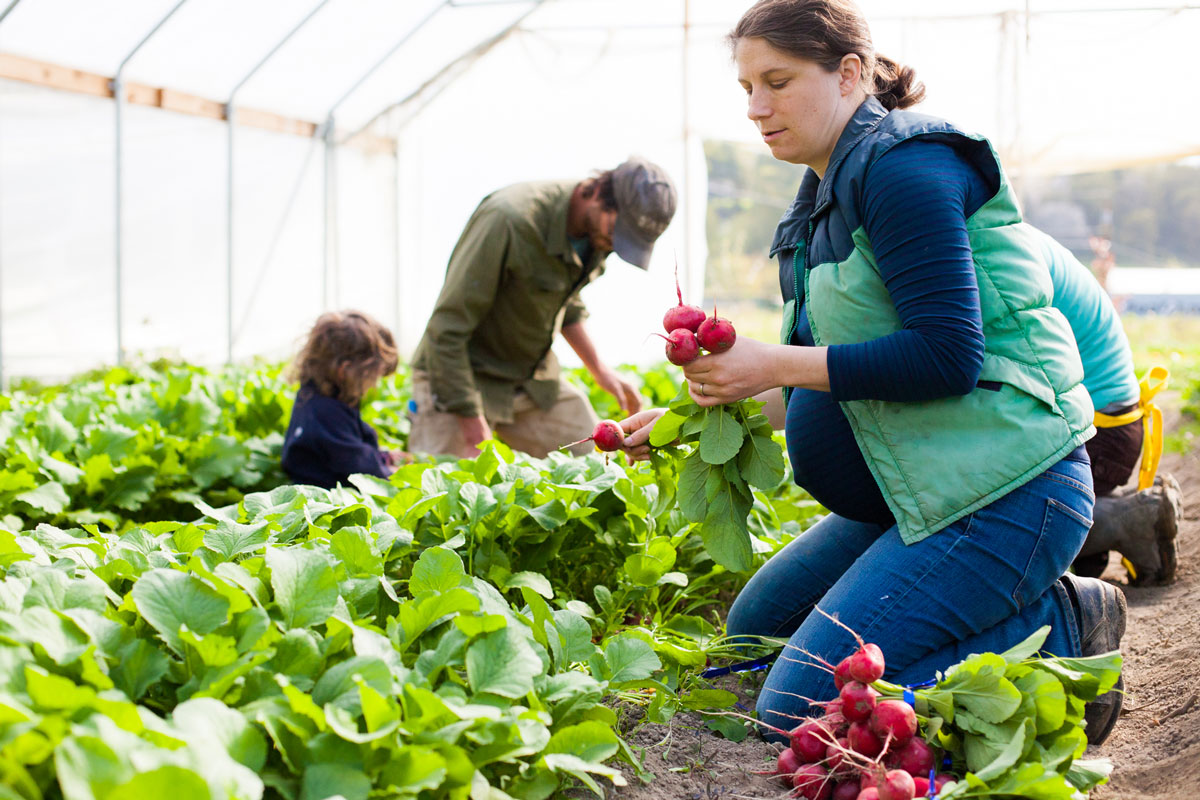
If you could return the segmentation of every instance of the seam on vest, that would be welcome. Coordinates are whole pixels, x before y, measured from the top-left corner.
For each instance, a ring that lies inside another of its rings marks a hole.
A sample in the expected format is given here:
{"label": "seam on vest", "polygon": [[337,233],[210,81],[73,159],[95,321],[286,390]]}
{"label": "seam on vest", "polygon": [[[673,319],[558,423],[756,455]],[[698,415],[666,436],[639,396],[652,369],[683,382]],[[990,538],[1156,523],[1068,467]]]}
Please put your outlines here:
{"label": "seam on vest", "polygon": [[[1054,414],[1067,423],[1067,432],[1071,433],[1072,427],[1062,410],[1059,400],[1059,391],[1055,382],[1051,377],[1039,348],[1036,347],[1030,338],[1030,331],[1028,325],[1018,325],[1023,340],[1036,361],[1026,366],[1036,366],[1054,396],[1054,402],[1050,407]],[[989,271],[977,269],[977,274],[981,273],[987,277],[989,288],[1000,300],[1009,316],[1015,316],[1017,312],[1009,302],[1006,296],[997,289]],[[978,266],[978,261],[973,257],[972,262]],[[1011,359],[1017,363],[1025,363],[1016,359]],[[1039,308],[1052,307],[1048,304]]]}

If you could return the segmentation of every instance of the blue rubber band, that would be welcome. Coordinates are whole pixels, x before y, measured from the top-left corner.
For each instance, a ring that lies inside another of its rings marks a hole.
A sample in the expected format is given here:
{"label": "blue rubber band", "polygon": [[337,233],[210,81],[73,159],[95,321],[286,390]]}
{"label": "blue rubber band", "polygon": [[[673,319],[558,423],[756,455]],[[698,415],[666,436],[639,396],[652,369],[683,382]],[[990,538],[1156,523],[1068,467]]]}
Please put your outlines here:
{"label": "blue rubber band", "polygon": [[915,703],[916,699],[915,693],[910,688],[905,688],[903,691],[903,700],[909,705],[915,707]]}
{"label": "blue rubber band", "polygon": [[929,773],[929,786],[927,796],[930,800],[937,800],[937,790],[935,785],[936,771],[935,767],[931,766]]}
{"label": "blue rubber band", "polygon": [[777,654],[772,654],[761,658],[739,663],[725,667],[715,667],[704,670],[701,674],[702,678],[711,678],[723,676],[728,674],[755,671],[767,669],[773,661],[777,659]]}

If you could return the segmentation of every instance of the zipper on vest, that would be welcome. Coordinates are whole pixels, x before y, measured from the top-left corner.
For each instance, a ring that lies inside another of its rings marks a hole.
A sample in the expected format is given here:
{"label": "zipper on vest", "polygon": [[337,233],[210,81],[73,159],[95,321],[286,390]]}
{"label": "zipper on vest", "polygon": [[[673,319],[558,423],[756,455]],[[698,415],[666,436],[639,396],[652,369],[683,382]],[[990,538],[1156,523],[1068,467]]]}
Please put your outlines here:
{"label": "zipper on vest", "polygon": [[[809,251],[814,231],[814,225],[811,214],[808,220],[808,231],[805,243],[805,272],[807,277],[809,258]],[[816,338],[817,336],[810,309],[809,315],[808,313],[810,330],[813,334],[814,345],[817,344]],[[798,298],[800,293],[799,286],[799,278],[794,268],[795,293]],[[796,323],[798,326],[799,312],[797,308],[796,319]],[[805,289],[807,289],[808,282],[806,278],[805,283]]]}
{"label": "zipper on vest", "polygon": [[[800,307],[801,297],[799,289],[799,283],[797,267],[801,250],[799,246],[794,250],[793,261],[793,300],[797,305],[794,307],[792,324],[787,343],[791,344],[792,339],[796,336],[800,311]],[[807,243],[804,244],[806,249]]]}

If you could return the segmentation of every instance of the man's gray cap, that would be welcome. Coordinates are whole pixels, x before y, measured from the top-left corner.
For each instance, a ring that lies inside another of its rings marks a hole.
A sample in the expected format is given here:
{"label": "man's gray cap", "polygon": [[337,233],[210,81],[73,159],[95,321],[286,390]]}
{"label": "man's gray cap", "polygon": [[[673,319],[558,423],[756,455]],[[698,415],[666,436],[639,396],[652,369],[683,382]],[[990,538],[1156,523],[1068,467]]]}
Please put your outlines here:
{"label": "man's gray cap", "polygon": [[670,178],[662,168],[640,157],[631,157],[613,171],[613,187],[618,213],[613,235],[613,246],[618,256],[627,262],[644,269],[648,267],[654,243],[670,224],[677,206],[677,192]]}

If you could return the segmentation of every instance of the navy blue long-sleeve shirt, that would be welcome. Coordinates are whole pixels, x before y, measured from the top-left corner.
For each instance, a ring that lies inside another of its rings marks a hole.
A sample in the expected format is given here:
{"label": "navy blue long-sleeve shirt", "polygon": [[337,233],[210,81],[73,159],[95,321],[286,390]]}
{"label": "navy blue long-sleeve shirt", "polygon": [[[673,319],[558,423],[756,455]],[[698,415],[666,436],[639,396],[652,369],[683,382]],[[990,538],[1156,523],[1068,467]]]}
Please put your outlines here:
{"label": "navy blue long-sleeve shirt", "polygon": [[282,450],[282,466],[293,482],[331,488],[340,483],[345,484],[350,474],[363,473],[385,478],[392,472],[384,454],[380,451],[376,431],[361,419],[360,411],[335,398],[322,395],[312,382],[301,385],[294,405]]}
{"label": "navy blue long-sleeve shirt", "polygon": [[[974,389],[982,365],[984,344],[978,288],[965,221],[995,192],[982,175],[944,143],[915,139],[902,143],[877,160],[865,177],[863,192],[863,222],[883,280],[902,323],[901,331],[864,343],[830,346],[827,357],[831,392],[796,389],[790,395],[785,426],[789,455],[797,483],[828,509],[847,518],[889,526],[895,521],[855,442],[851,428],[838,402],[861,399],[913,402],[964,394]],[[802,345],[814,345],[806,311],[802,304],[797,330]]]}

